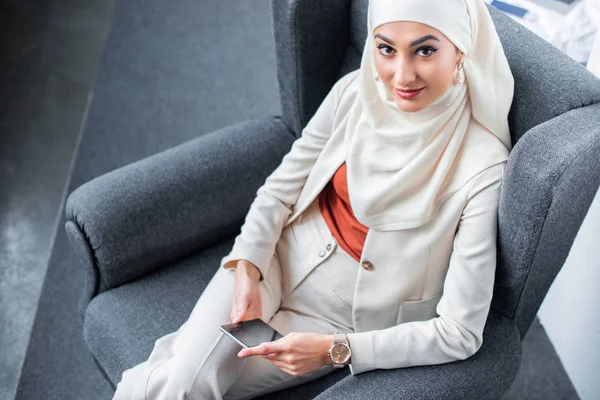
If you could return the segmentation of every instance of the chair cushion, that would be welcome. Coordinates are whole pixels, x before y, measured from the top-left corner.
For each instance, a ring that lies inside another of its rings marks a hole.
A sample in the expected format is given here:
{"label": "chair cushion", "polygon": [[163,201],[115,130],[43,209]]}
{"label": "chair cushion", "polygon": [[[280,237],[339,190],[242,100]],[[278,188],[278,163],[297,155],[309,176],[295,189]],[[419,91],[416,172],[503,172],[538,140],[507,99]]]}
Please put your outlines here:
{"label": "chair cushion", "polygon": [[[121,380],[122,372],[146,360],[149,356],[157,339],[176,330],[189,316],[197,300],[218,268],[220,260],[233,246],[233,238],[209,248],[194,256],[172,265],[139,280],[102,293],[92,300],[86,310],[84,324],[84,338],[94,357],[114,386]],[[349,374],[347,367],[311,382],[274,393],[263,397],[263,399],[274,399],[278,398],[293,399],[313,398]]]}
{"label": "chair cushion", "polygon": [[232,239],[208,248],[194,256],[162,269],[143,278],[102,293],[94,298],[87,307],[84,319],[84,338],[92,353],[113,383],[119,382],[123,371],[146,360],[152,351],[155,342],[158,338],[174,331],[187,319],[200,295],[218,268],[220,260],[233,245]]}

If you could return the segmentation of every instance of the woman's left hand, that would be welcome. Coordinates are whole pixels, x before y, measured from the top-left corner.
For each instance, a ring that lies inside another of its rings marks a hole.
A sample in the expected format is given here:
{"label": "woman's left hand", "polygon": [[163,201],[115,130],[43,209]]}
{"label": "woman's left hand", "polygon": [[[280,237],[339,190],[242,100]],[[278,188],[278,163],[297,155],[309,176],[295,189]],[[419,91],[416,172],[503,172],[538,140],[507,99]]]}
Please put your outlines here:
{"label": "woman's left hand", "polygon": [[314,333],[292,332],[277,340],[270,342],[266,342],[256,346],[241,350],[238,354],[239,357],[245,357],[255,355],[268,359],[271,363],[292,376],[300,376],[319,369],[323,366],[331,363],[327,352],[331,346],[333,339],[333,335],[326,335]]}

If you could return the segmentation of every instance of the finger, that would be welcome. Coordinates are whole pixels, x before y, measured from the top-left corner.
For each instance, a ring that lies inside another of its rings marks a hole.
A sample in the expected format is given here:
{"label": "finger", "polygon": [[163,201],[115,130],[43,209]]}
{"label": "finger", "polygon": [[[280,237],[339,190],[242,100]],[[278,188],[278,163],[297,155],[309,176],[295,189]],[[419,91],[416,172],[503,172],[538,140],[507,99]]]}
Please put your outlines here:
{"label": "finger", "polygon": [[278,353],[281,347],[275,343],[277,342],[268,342],[246,349],[242,349],[238,354],[239,357],[243,357],[255,355],[265,355],[271,353]]}
{"label": "finger", "polygon": [[238,323],[243,321],[245,317],[245,313],[242,311],[238,311],[235,315],[233,319],[232,317],[232,322],[234,323]]}
{"label": "finger", "polygon": [[230,321],[233,323],[237,322],[236,319],[237,321],[239,312],[238,314],[237,306],[234,306],[231,311],[230,314]]}
{"label": "finger", "polygon": [[231,323],[235,323],[239,322],[239,318],[240,314],[239,313],[236,308],[236,310],[232,311],[232,314],[231,312],[230,317]]}
{"label": "finger", "polygon": [[243,301],[239,303],[239,304],[233,317],[230,317],[231,321],[235,323],[241,322],[245,320],[256,319],[262,319],[262,307],[260,308],[254,303],[247,301]]}
{"label": "finger", "polygon": [[256,355],[268,354],[261,346],[263,345],[257,345],[259,346],[251,347],[246,349],[242,349],[239,353],[238,351],[238,357],[246,357]]}
{"label": "finger", "polygon": [[231,322],[235,322],[240,310],[239,303],[237,298],[238,297],[234,298],[233,304],[230,313],[230,318]]}
{"label": "finger", "polygon": [[241,322],[247,319],[248,309],[248,305],[243,302],[240,304],[238,304],[235,317],[232,321],[232,322],[236,323]]}

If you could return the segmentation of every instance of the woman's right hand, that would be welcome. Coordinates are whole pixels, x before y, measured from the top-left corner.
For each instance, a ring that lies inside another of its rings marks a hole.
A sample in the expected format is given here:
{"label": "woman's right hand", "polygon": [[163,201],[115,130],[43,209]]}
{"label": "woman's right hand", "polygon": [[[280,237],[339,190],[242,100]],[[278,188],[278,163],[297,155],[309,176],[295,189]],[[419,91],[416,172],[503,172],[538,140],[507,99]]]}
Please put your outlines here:
{"label": "woman's right hand", "polygon": [[262,318],[262,300],[259,288],[260,272],[255,265],[246,260],[239,260],[236,269],[236,282],[235,287],[234,300],[230,315],[231,322],[235,323],[257,318]]}

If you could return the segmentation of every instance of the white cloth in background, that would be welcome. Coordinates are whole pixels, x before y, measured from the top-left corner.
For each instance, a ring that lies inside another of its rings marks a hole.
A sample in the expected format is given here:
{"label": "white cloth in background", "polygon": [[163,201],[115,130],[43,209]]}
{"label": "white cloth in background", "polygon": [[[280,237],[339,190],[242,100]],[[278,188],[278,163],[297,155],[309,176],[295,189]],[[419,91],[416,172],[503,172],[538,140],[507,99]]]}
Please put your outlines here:
{"label": "white cloth in background", "polygon": [[[564,15],[537,3],[531,0],[501,0],[507,3],[527,9],[529,13],[524,19],[508,14],[511,18],[535,33],[580,63],[587,63],[590,57],[596,35],[600,27],[600,0],[583,0],[576,4],[571,11]],[[492,0],[486,0],[489,4]]]}
{"label": "white cloth in background", "polygon": [[598,29],[591,49],[589,59],[587,64],[587,68],[593,73],[600,78],[600,0],[589,0],[586,4],[589,14]]}
{"label": "white cloth in background", "polygon": [[590,56],[589,60],[587,64],[587,69],[593,73],[600,78],[600,30],[597,31],[596,37]]}
{"label": "white cloth in background", "polygon": [[589,60],[591,51],[597,31],[600,26],[600,0],[584,0],[578,4],[567,14],[563,16],[557,16],[556,13],[547,15],[546,17],[540,18],[540,22],[544,27],[549,42],[567,54],[576,61],[580,63],[585,63]]}

